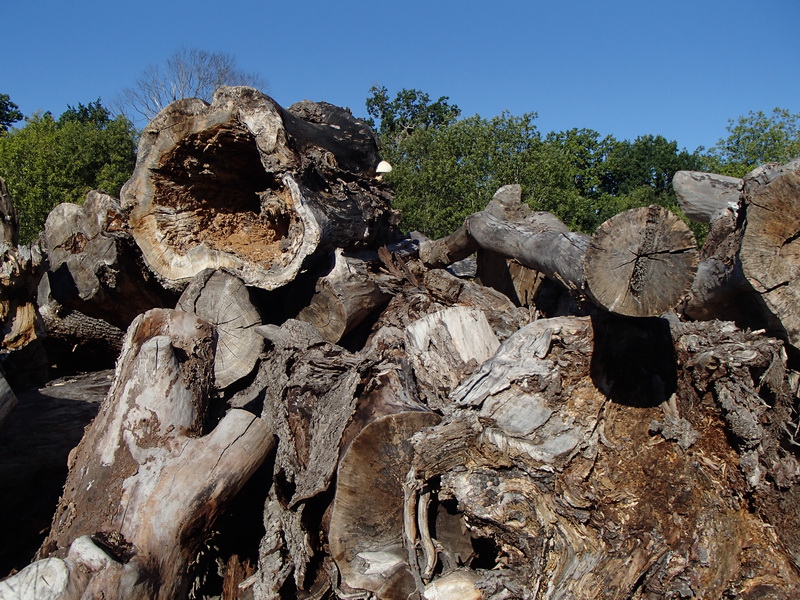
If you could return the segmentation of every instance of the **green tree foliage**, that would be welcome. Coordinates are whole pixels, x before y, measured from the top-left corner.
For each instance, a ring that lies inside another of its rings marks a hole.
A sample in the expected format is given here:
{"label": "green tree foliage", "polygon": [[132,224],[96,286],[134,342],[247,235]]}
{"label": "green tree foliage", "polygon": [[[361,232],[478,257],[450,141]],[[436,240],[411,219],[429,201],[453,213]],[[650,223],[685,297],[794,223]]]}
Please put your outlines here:
{"label": "green tree foliage", "polygon": [[69,107],[56,121],[50,113],[38,113],[27,119],[23,127],[12,129],[0,138],[0,176],[5,179],[16,206],[20,222],[20,242],[25,243],[31,242],[42,229],[48,213],[58,204],[64,202],[81,203],[89,190],[98,189],[117,196],[122,185],[131,175],[135,162],[136,139],[132,125],[124,116],[113,118],[98,100],[86,106]]}
{"label": "green tree foliage", "polygon": [[378,120],[378,125],[370,118],[370,124],[376,128],[384,143],[388,145],[395,145],[419,129],[436,129],[452,124],[459,117],[461,110],[455,105],[450,105],[447,97],[441,97],[432,103],[428,94],[414,89],[400,91],[393,100],[389,100],[388,90],[382,86],[373,86],[366,102],[368,114],[373,118]]}
{"label": "green tree foliage", "polygon": [[774,108],[770,115],[760,111],[751,111],[735,120],[729,119],[727,129],[729,136],[720,140],[710,150],[706,159],[706,170],[736,177],[742,177],[759,165],[770,162],[784,163],[800,155],[800,115],[781,108]]}
{"label": "green tree foliage", "polygon": [[11,101],[8,94],[0,94],[0,133],[7,131],[12,124],[23,119],[23,114],[19,111],[19,107]]}
{"label": "green tree foliage", "polygon": [[619,141],[589,129],[574,129],[542,136],[535,125],[536,113],[514,116],[507,113],[488,119],[476,116],[459,119],[460,111],[443,97],[435,102],[419,90],[403,90],[391,101],[385,87],[373,87],[367,105],[370,115],[380,120],[378,130],[383,146],[383,157],[394,166],[387,178],[394,188],[396,205],[403,212],[403,228],[419,230],[432,237],[443,236],[455,230],[469,214],[484,208],[497,188],[508,183],[521,183],[525,200],[535,209],[553,213],[573,229],[592,233],[600,223],[624,209],[655,203],[679,210],[670,181],[677,170],[699,168],[699,156],[678,149],[677,143],[666,140],[663,136],[644,136],[632,141]]}

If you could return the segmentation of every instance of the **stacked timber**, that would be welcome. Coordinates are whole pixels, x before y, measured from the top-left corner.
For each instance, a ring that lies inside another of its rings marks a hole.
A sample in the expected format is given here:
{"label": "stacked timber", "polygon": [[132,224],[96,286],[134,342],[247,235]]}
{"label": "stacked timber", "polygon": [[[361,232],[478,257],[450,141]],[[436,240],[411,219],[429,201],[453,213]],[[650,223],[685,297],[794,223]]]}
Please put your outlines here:
{"label": "stacked timber", "polygon": [[[455,232],[437,241],[398,232],[389,189],[378,175],[379,147],[367,124],[329,104],[304,102],[285,109],[252,88],[221,88],[211,103],[187,99],[170,105],[144,129],[136,169],[118,199],[93,191],[82,206],[62,205],[51,213],[41,244],[43,259],[0,290],[25,289],[43,339],[70,341],[86,372],[33,392],[0,384],[0,489],[18,494],[36,481],[48,502],[13,502],[0,491],[0,504],[39,525],[28,532],[19,518],[2,555],[0,598],[480,599],[721,597],[790,599],[800,594],[800,389],[797,285],[800,187],[800,165],[767,165],[739,181],[701,173],[678,173],[674,183],[687,215],[710,224],[709,240],[699,250],[685,222],[657,205],[620,213],[589,235],[571,231],[553,215],[529,210],[517,185],[504,186]],[[477,253],[477,278],[458,276],[453,264]],[[117,362],[112,376],[90,357],[103,354]],[[68,361],[62,346],[44,344],[54,363]],[[25,346],[4,342],[5,365]],[[34,452],[30,445],[46,446],[48,432],[57,439],[50,452]],[[19,309],[1,314],[9,332]],[[17,241],[9,237],[3,248],[19,257]]]}

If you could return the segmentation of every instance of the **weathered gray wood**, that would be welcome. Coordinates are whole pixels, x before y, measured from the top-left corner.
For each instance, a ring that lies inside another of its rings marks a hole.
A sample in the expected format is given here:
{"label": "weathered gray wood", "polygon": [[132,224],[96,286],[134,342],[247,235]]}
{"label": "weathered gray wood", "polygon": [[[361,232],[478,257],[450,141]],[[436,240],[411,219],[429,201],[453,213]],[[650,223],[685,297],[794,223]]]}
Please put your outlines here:
{"label": "weathered gray wood", "polygon": [[251,373],[261,353],[263,346],[263,338],[255,329],[261,322],[261,315],[252,303],[247,289],[239,278],[226,272],[207,269],[196,276],[182,294],[176,307],[179,310],[196,314],[202,319],[214,325],[217,332],[217,339],[214,360],[214,372],[215,386],[221,390]]}
{"label": "weathered gray wood", "polygon": [[[641,330],[642,319],[623,319],[601,326],[597,318],[540,319],[507,340],[492,358],[455,390],[442,422],[414,438],[414,456],[408,481],[412,497],[423,498],[427,486],[437,483],[428,502],[457,501],[459,519],[480,550],[464,565],[479,577],[472,580],[484,598],[530,597],[631,598],[677,594],[715,597],[732,588],[743,595],[760,593],[788,599],[800,590],[800,578],[792,558],[796,551],[798,526],[776,509],[776,499],[791,488],[787,504],[796,516],[797,483],[769,484],[767,478],[797,466],[797,459],[780,447],[781,428],[753,427],[782,417],[793,402],[784,385],[780,343],[718,324],[676,325],[673,334],[679,369],[671,383],[655,372],[650,347],[664,344],[667,355],[675,352],[663,326]],[[411,547],[423,582],[429,585],[449,575],[435,528],[429,529],[435,553],[421,544]],[[771,526],[747,508],[744,489],[756,494],[788,530],[780,543]],[[426,523],[423,502],[415,502],[406,532]],[[702,366],[713,364],[733,366],[726,374]],[[731,556],[747,556],[747,562],[729,560]],[[697,393],[709,394],[703,403],[697,402]],[[762,403],[763,397],[775,398],[775,404]],[[628,396],[620,386],[633,386]],[[423,569],[433,559],[436,569]],[[754,380],[752,373],[770,373]]]}
{"label": "weathered gray wood", "polygon": [[40,549],[40,556],[64,557],[75,540],[88,533],[98,537],[124,565],[115,561],[101,568],[86,585],[87,598],[113,590],[118,598],[183,598],[188,591],[190,563],[210,533],[211,524],[264,459],[273,443],[272,434],[260,419],[242,410],[231,410],[206,436],[201,435],[211,381],[213,337],[212,327],[188,313],[155,309],[136,319],[129,329],[109,397],[71,458],[70,473],[50,533]]}
{"label": "weathered gray wood", "polygon": [[[532,212],[522,205],[519,186],[505,186],[498,191],[485,210],[467,217],[463,227],[454,235],[458,240],[458,248],[465,247],[462,238],[472,241],[472,249],[479,248],[497,253],[543,274],[577,295],[587,294],[596,305],[609,311],[628,316],[655,316],[674,307],[690,288],[697,262],[696,244],[690,230],[674,215],[656,206],[631,210],[617,215],[600,226],[593,237],[570,231],[552,214]],[[457,243],[449,238],[435,241],[421,242],[420,257],[433,266],[462,255],[449,250]]]}
{"label": "weathered gray wood", "polygon": [[779,321],[790,343],[795,347],[800,347],[800,312],[797,308],[800,303],[800,169],[783,173],[766,185],[753,186],[747,185],[744,194],[747,205],[747,224],[742,238],[740,254],[743,274],[759,294],[769,310]]}
{"label": "weathered gray wood", "polygon": [[719,212],[738,206],[742,179],[710,173],[691,171],[677,171],[673,177],[672,184],[682,210],[689,219],[702,223],[710,223]]}
{"label": "weathered gray wood", "polygon": [[386,242],[396,220],[384,187],[373,177],[379,160],[376,139],[364,122],[354,119],[348,111],[325,104],[302,103],[286,110],[253,88],[221,87],[210,105],[199,100],[181,100],[167,107],[145,129],[141,139],[135,172],[121,191],[123,206],[130,211],[130,227],[149,267],[170,287],[181,288],[195,275],[206,268],[226,268],[238,276],[248,285],[270,290],[291,282],[309,258],[337,247],[354,248]]}
{"label": "weathered gray wood", "polygon": [[493,355],[499,345],[499,341],[493,332],[485,316],[479,309],[460,306],[448,308],[426,316],[408,325],[404,330],[406,352],[413,366],[420,394],[431,408],[438,410],[444,406],[451,391],[467,376]]}
{"label": "weathered gray wood", "polygon": [[389,294],[382,289],[375,277],[371,275],[367,263],[355,257],[345,256],[341,249],[335,251],[334,265],[329,273],[317,281],[315,292],[309,303],[298,315],[297,319],[310,323],[319,329],[324,339],[333,343],[339,342],[344,336],[371,314],[385,305],[389,299]]}
{"label": "weathered gray wood", "polygon": [[173,306],[177,297],[164,289],[142,263],[141,255],[128,230],[126,220],[117,199],[97,191],[90,191],[82,205],[66,203],[56,206],[49,214],[45,224],[44,242],[49,262],[48,275],[51,296],[58,304],[91,317],[103,320],[124,330],[136,316],[152,308]]}

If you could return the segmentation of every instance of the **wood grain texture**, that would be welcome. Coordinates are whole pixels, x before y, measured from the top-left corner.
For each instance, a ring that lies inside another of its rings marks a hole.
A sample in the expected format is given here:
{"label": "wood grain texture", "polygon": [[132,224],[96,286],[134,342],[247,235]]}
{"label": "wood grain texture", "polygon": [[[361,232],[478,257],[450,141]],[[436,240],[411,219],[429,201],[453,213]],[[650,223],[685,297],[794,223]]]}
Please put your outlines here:
{"label": "wood grain texture", "polygon": [[653,205],[623,212],[603,223],[594,234],[586,255],[584,266],[588,291],[597,303],[612,312],[628,316],[655,316],[674,308],[689,289],[693,281],[698,262],[698,252],[693,234],[679,218],[662,207]]}

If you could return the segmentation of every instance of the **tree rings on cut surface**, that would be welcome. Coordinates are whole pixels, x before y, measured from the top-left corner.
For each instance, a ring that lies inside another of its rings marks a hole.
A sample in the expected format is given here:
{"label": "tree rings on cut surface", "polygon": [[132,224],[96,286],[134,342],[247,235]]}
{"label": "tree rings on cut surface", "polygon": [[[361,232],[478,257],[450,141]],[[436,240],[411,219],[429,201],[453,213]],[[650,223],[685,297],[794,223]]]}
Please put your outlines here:
{"label": "tree rings on cut surface", "polygon": [[687,226],[674,214],[660,206],[653,205],[626,211],[615,216],[602,224],[595,233],[585,256],[584,271],[588,292],[597,304],[614,313],[629,316],[657,316],[673,308],[688,291],[694,278],[698,262],[698,253],[694,236]]}

